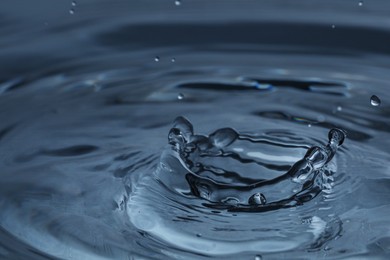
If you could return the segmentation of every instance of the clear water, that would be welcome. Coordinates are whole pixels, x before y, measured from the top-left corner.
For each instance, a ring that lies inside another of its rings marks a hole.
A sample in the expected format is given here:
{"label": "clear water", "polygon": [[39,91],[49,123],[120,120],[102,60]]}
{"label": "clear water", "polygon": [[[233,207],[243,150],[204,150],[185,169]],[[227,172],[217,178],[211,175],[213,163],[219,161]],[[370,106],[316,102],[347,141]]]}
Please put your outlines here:
{"label": "clear water", "polygon": [[123,0],[29,1],[2,0],[0,4],[0,259],[359,259],[388,259],[390,255],[390,93],[389,89],[390,75],[390,2],[386,1],[259,1],[127,1]]}

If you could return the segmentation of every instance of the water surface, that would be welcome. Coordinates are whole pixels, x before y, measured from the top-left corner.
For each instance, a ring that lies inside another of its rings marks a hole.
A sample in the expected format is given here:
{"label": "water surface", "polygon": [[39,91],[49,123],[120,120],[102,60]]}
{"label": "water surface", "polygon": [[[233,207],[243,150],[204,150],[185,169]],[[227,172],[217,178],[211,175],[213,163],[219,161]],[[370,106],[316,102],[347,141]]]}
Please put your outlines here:
{"label": "water surface", "polygon": [[3,0],[0,6],[0,139],[0,258],[9,259],[210,259],[387,259],[390,254],[389,207],[390,195],[390,140],[389,43],[390,5],[387,1],[293,1],[181,1],[180,6],[173,1],[75,1],[39,1],[28,3],[10,0]]}

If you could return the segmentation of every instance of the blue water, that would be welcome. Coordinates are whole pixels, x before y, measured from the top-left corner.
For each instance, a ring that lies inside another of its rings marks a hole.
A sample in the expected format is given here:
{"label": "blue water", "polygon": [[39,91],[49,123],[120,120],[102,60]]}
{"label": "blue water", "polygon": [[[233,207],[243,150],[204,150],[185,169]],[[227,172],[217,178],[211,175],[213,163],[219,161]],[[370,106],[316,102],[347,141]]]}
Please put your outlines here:
{"label": "blue water", "polygon": [[33,2],[2,0],[0,10],[0,259],[352,259],[388,259],[390,255],[390,140],[389,72],[390,64],[390,3],[386,1],[300,1],[222,1],[184,0],[177,4],[173,1],[80,0],[75,2],[42,0]]}

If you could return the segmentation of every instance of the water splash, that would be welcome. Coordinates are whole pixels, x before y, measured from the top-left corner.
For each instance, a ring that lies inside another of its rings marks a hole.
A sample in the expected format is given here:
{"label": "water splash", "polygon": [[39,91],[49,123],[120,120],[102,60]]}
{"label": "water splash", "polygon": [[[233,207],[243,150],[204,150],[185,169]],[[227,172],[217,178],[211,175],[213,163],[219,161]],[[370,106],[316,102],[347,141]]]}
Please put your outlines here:
{"label": "water splash", "polygon": [[[309,149],[303,158],[299,160],[285,173],[265,180],[260,172],[251,175],[256,177],[250,180],[243,178],[243,174],[221,166],[230,166],[229,160],[237,160],[243,163],[262,163],[253,159],[244,159],[245,153],[243,143],[259,144],[258,150],[261,150],[260,141],[250,135],[240,134],[232,128],[223,128],[216,131],[207,136],[195,134],[191,123],[185,117],[178,117],[174,122],[173,127],[168,134],[168,140],[172,150],[188,171],[184,176],[176,176],[186,179],[188,187],[174,187],[183,190],[190,189],[192,195],[207,201],[207,206],[220,209],[227,209],[231,211],[264,211],[299,205],[311,200],[320,193],[321,189],[320,177],[338,149],[343,143],[346,135],[344,131],[339,129],[330,130],[328,136],[328,144],[324,146],[314,146]],[[163,155],[162,162],[167,159]],[[163,164],[169,164],[168,160]],[[222,163],[219,161],[227,161]]]}

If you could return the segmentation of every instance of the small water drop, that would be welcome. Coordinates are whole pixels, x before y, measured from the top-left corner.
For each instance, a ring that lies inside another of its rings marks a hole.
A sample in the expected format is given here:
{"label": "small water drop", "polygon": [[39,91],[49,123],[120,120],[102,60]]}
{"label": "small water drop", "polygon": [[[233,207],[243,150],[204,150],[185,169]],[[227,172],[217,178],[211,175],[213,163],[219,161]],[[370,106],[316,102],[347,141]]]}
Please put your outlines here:
{"label": "small water drop", "polygon": [[202,234],[198,233],[195,235],[198,237],[202,237]]}
{"label": "small water drop", "polygon": [[334,128],[335,129],[331,129],[328,134],[329,143],[336,143],[339,147],[344,141],[346,136],[346,132],[340,129]]}
{"label": "small water drop", "polygon": [[255,260],[262,260],[262,256],[260,255],[256,255],[255,258]]}
{"label": "small water drop", "polygon": [[337,106],[337,111],[342,111],[342,107],[341,106]]}
{"label": "small water drop", "polygon": [[69,12],[72,16],[75,12],[75,10],[74,9],[70,9]]}
{"label": "small water drop", "polygon": [[309,129],[312,125],[310,124],[308,124]]}
{"label": "small water drop", "polygon": [[160,61],[160,57],[158,56],[157,55],[154,59],[155,62],[159,62]]}
{"label": "small water drop", "polygon": [[187,142],[194,133],[194,128],[190,122],[184,117],[181,116],[177,117],[173,123],[173,127],[171,130],[170,135],[172,131],[172,136],[170,137],[174,137],[175,139],[180,138],[178,139],[184,138],[184,141]]}
{"label": "small water drop", "polygon": [[363,6],[363,1],[359,1],[358,6]]}
{"label": "small water drop", "polygon": [[172,63],[176,62],[176,60],[177,59],[173,58],[171,60]]}
{"label": "small water drop", "polygon": [[213,133],[209,135],[209,139],[210,141],[215,147],[222,148],[226,147],[233,143],[238,137],[238,134],[234,129],[230,128],[221,128],[223,129],[219,129]]}
{"label": "small water drop", "polygon": [[260,193],[256,193],[254,194],[249,198],[248,203],[248,204],[253,205],[262,205],[266,204],[266,199],[264,195]]}
{"label": "small water drop", "polygon": [[336,25],[332,24],[331,27],[333,29],[337,28],[336,27]]}
{"label": "small water drop", "polygon": [[378,96],[374,95],[372,95],[370,101],[372,106],[379,106],[381,103],[381,101]]}
{"label": "small water drop", "polygon": [[185,94],[179,93],[177,97],[178,100],[183,100],[185,96],[183,95]]}
{"label": "small water drop", "polygon": [[181,1],[180,0],[176,0],[175,3],[176,6],[180,6],[181,5]]}
{"label": "small water drop", "polygon": [[77,4],[77,2],[76,1],[72,1],[71,5],[74,6],[78,5]]}

